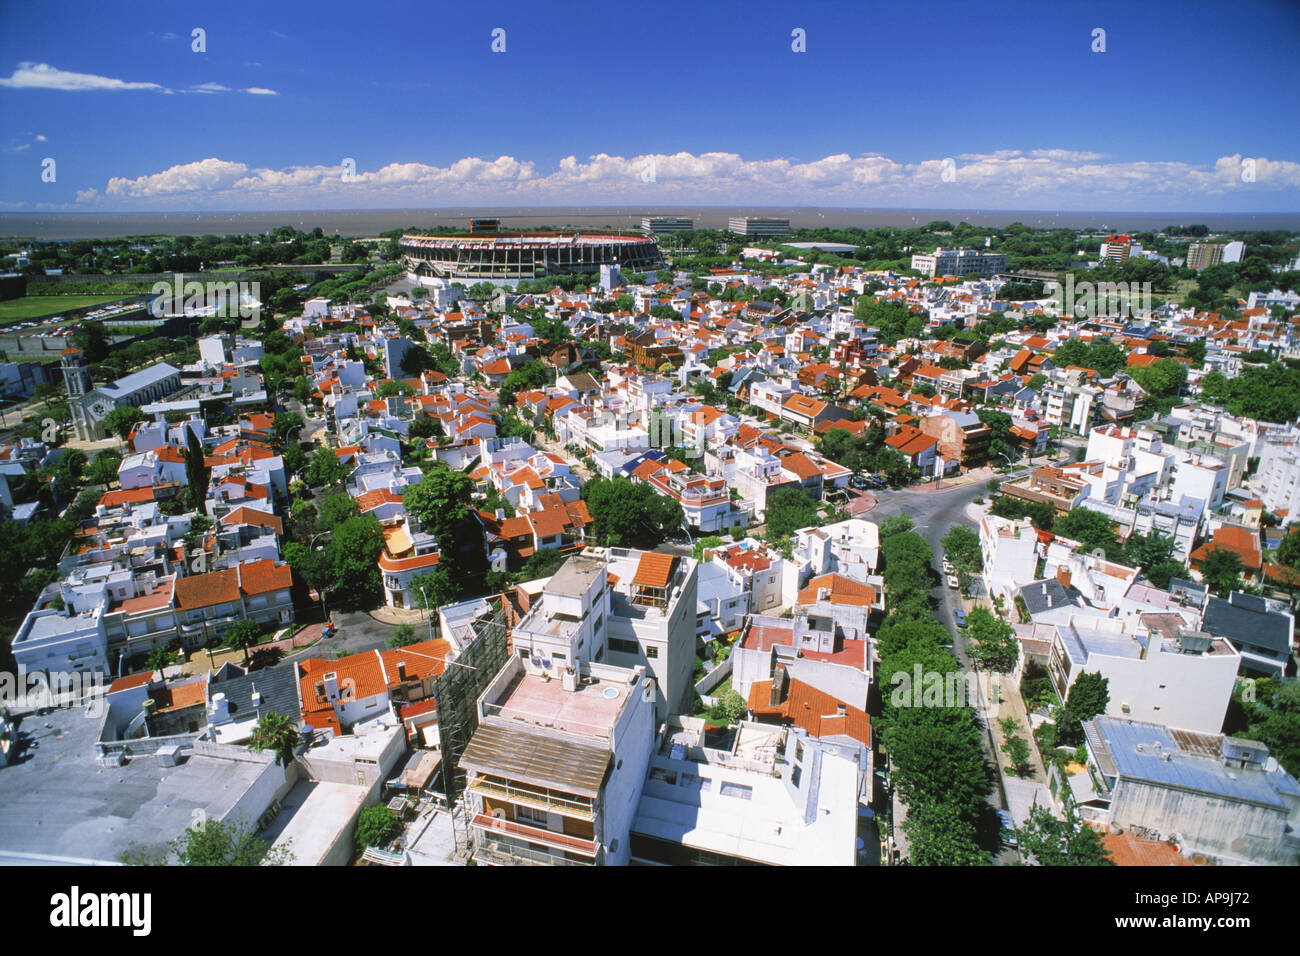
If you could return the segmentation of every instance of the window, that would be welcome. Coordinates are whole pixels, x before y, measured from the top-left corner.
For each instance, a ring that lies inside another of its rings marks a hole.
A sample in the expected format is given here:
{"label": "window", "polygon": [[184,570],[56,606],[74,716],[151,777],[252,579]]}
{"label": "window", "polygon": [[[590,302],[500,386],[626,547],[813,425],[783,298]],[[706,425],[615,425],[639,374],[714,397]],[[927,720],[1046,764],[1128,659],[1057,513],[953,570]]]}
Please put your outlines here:
{"label": "window", "polygon": [[799,788],[801,779],[802,768],[798,766],[795,766],[791,776],[791,783],[794,788]]}
{"label": "window", "polygon": [[615,651],[620,653],[637,654],[639,650],[639,645],[634,641],[630,641],[611,637],[608,641],[609,647],[611,651]]}
{"label": "window", "polygon": [[733,797],[747,801],[752,799],[753,788],[749,786],[725,781],[721,783],[719,793],[723,796]]}
{"label": "window", "polygon": [[518,651],[518,656],[522,659],[526,660],[530,657],[530,652],[528,648],[520,648]]}
{"label": "window", "polygon": [[654,646],[647,646],[645,650],[646,656],[648,658],[658,658],[659,654],[658,648]]}
{"label": "window", "polygon": [[557,652],[553,652],[551,656],[556,660],[567,661],[567,655],[563,653]]}
{"label": "window", "polygon": [[515,807],[515,815],[517,820],[522,823],[536,825],[545,827],[548,822],[548,815],[546,811],[541,810],[526,806],[520,805]]}
{"label": "window", "polygon": [[803,758],[803,746],[801,741],[796,741],[795,756],[795,762],[798,763],[802,762]]}

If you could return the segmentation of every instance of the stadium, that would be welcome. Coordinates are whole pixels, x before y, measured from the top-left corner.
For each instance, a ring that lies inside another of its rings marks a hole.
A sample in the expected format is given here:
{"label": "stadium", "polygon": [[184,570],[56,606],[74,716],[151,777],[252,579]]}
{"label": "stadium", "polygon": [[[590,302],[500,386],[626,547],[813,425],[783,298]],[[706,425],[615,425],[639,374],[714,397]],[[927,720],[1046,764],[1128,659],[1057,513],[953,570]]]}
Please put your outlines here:
{"label": "stadium", "polygon": [[656,237],[604,234],[568,234],[531,232],[476,236],[435,236],[403,235],[400,242],[404,262],[412,279],[434,277],[451,280],[502,281],[539,278],[549,275],[596,273],[605,265],[617,265],[627,272],[653,271],[665,266]]}

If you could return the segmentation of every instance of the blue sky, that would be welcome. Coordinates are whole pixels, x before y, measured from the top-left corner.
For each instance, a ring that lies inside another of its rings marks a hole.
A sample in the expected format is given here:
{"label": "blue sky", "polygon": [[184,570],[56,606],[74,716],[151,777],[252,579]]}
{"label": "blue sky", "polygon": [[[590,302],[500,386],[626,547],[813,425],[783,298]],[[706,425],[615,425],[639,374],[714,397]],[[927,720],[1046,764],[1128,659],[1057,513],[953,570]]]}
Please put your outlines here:
{"label": "blue sky", "polygon": [[[0,10],[0,211],[362,208],[479,205],[716,204],[1205,211],[1300,211],[1300,136],[1296,122],[1300,3],[1090,2],[774,3],[713,0],[693,4],[532,3],[91,3],[7,4]],[[804,30],[806,53],[792,51],[794,29]],[[192,51],[194,28],[204,29],[205,52]],[[504,29],[505,53],[491,51],[496,28]],[[1105,31],[1105,53],[1091,50],[1097,28]],[[54,182],[41,180],[45,159],[54,159]]]}

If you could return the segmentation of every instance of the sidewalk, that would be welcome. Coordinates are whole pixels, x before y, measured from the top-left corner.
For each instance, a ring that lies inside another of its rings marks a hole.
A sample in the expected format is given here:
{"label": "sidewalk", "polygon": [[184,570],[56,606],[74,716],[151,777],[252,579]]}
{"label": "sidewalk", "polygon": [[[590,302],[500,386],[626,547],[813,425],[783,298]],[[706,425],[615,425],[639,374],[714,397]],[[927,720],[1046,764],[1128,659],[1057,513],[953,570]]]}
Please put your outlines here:
{"label": "sidewalk", "polygon": [[[183,666],[182,673],[186,676],[218,671],[227,661],[243,666],[244,662],[244,651],[237,649],[212,650],[211,654],[201,649],[192,653],[189,659]],[[312,645],[321,638],[322,624],[310,624],[289,638],[262,644],[249,648],[248,654],[250,658],[258,652],[277,650],[284,654]]]}
{"label": "sidewalk", "polygon": [[367,612],[373,620],[389,625],[399,625],[403,624],[418,625],[427,625],[430,614],[423,609],[396,608],[386,606]]}
{"label": "sidewalk", "polygon": [[995,473],[992,468],[982,467],[953,478],[945,478],[940,481],[910,486],[906,490],[915,493],[933,493],[989,480]]}

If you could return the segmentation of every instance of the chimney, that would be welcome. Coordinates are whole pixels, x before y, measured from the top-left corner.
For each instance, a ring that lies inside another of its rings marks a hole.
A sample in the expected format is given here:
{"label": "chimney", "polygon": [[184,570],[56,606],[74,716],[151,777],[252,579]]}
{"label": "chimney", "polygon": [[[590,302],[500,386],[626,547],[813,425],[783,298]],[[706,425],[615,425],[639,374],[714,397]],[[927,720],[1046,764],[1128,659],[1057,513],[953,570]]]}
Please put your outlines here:
{"label": "chimney", "polygon": [[399,681],[405,681],[407,676],[406,671],[406,662],[397,662],[397,676]]}
{"label": "chimney", "polygon": [[783,693],[786,677],[786,668],[784,664],[779,664],[772,680],[769,698],[769,706],[775,707],[780,705],[783,697]]}
{"label": "chimney", "polygon": [[842,703],[838,703],[836,709],[836,716],[846,716],[846,705]]}
{"label": "chimney", "polygon": [[1071,585],[1071,572],[1063,566],[1059,566],[1057,572],[1057,580],[1064,589],[1069,589]]}
{"label": "chimney", "polygon": [[209,708],[210,723],[223,723],[229,719],[229,713],[228,702],[224,693],[217,693],[212,696]]}

